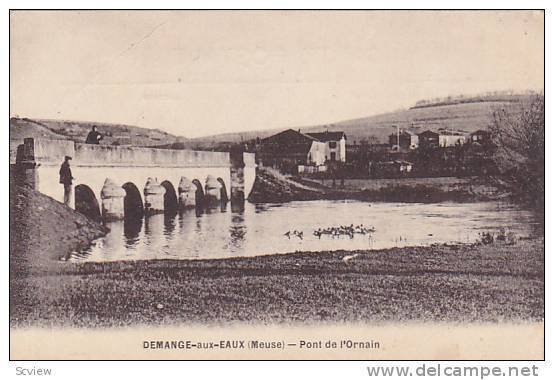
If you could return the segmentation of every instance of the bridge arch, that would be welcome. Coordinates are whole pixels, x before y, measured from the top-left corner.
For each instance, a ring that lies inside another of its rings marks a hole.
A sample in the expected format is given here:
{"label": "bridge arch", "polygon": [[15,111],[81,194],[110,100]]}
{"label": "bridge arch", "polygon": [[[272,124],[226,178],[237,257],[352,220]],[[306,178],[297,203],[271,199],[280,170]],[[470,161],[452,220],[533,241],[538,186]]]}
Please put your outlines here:
{"label": "bridge arch", "polygon": [[176,192],[174,187],[170,181],[164,180],[160,185],[165,188],[164,201],[164,209],[165,213],[176,213],[178,209],[178,200]]}
{"label": "bridge arch", "polygon": [[129,218],[138,219],[143,217],[144,211],[144,207],[142,198],[141,194],[139,190],[135,184],[131,182],[127,182],[121,187],[125,190],[126,194],[124,198],[124,212],[125,218]]}
{"label": "bridge arch", "polygon": [[99,204],[97,199],[92,189],[88,185],[80,184],[75,187],[75,210],[80,213],[85,215],[92,219],[97,220],[101,220],[101,214]]}
{"label": "bridge arch", "polygon": [[217,180],[221,185],[221,189],[220,190],[221,196],[220,198],[222,203],[224,203],[228,202],[229,199],[226,185],[224,181],[221,177],[218,177]]}

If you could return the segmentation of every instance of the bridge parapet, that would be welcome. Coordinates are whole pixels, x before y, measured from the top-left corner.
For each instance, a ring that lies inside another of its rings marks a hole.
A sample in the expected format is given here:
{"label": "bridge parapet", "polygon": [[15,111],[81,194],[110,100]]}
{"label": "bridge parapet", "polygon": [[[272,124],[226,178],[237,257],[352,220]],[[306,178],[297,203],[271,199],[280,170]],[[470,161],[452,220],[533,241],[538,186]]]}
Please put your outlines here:
{"label": "bridge parapet", "polygon": [[83,144],[65,140],[52,140],[29,138],[24,141],[24,160],[44,164],[51,164],[60,165],[65,155],[73,157],[73,165],[97,166],[151,167],[155,166],[166,167],[230,167],[229,153],[225,152],[162,149],[137,147],[124,147],[116,146]]}
{"label": "bridge parapet", "polygon": [[55,164],[59,165],[64,160],[64,156],[68,156],[75,157],[75,151],[74,142],[66,140],[52,140],[32,138],[25,138],[23,146],[23,154],[21,158],[23,162],[33,162],[39,164]]}
{"label": "bridge parapet", "polygon": [[225,152],[194,151],[192,150],[177,150],[131,147],[123,147],[100,145],[75,144],[75,164],[79,165],[110,166],[131,166],[150,167],[154,166],[171,167],[229,167],[230,163],[229,158],[229,153]]}

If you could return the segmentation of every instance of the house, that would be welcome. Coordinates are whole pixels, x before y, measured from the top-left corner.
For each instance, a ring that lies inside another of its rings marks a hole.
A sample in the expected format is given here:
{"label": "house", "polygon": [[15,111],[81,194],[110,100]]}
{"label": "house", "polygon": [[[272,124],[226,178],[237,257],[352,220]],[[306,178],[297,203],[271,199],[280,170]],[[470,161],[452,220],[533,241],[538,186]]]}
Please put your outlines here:
{"label": "house", "polygon": [[407,130],[401,130],[397,133],[394,133],[389,136],[389,143],[392,149],[397,151],[402,150],[417,149],[419,143],[419,139],[418,135],[414,132]]}
{"label": "house", "polygon": [[258,149],[258,159],[266,166],[270,166],[285,172],[293,173],[297,171],[299,165],[306,166],[319,166],[324,165],[327,147],[326,143],[322,142],[311,136],[291,129],[289,129],[261,140]]}
{"label": "house", "polygon": [[418,142],[419,148],[424,149],[431,149],[438,148],[439,146],[439,134],[435,132],[428,130],[418,134]]}
{"label": "house", "polygon": [[469,140],[472,144],[475,143],[482,145],[486,145],[491,142],[491,136],[489,131],[483,130],[478,130],[470,134],[470,138]]}
{"label": "house", "polygon": [[451,130],[444,128],[438,130],[439,138],[439,147],[449,147],[458,145],[462,145],[466,143],[468,137],[468,133],[464,131]]}
{"label": "house", "polygon": [[346,162],[346,136],[344,132],[340,131],[335,131],[333,132],[327,131],[323,132],[307,133],[306,134],[325,144],[325,159],[329,161],[337,161]]}

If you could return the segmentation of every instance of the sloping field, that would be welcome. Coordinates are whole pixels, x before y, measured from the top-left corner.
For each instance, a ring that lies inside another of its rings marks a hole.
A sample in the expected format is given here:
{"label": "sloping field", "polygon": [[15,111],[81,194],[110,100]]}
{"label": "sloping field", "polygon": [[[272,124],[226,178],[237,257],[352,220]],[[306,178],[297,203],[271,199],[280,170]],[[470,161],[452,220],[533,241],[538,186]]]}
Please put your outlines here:
{"label": "sloping field", "polygon": [[351,142],[373,136],[385,143],[388,136],[396,130],[395,126],[402,128],[410,128],[418,132],[422,132],[428,129],[433,130],[444,128],[463,130],[471,132],[481,129],[488,129],[494,110],[504,108],[510,110],[516,107],[515,103],[491,102],[479,102],[421,108],[415,108],[358,119],[335,123],[328,129],[341,129],[346,132]]}
{"label": "sloping field", "polygon": [[104,139],[101,144],[113,145],[152,146],[182,142],[185,138],[172,135],[163,131],[119,124],[111,124],[91,122],[58,120],[50,120],[19,118],[10,118],[10,140],[21,140],[25,137],[36,137],[52,139],[67,139],[78,142],[84,142],[88,133],[91,129],[93,125],[97,126],[100,133],[104,134]]}
{"label": "sloping field", "polygon": [[28,119],[10,118],[10,140],[22,140],[27,137],[39,138],[52,139],[67,139],[68,137],[60,134],[53,131],[44,124],[33,120]]}
{"label": "sloping field", "polygon": [[[489,101],[481,101],[474,103],[468,103],[434,106],[427,106],[423,108],[414,108],[387,113],[323,125],[299,128],[303,132],[312,132],[328,130],[341,130],[346,133],[349,143],[358,142],[363,139],[376,138],[378,142],[387,142],[388,136],[396,130],[396,126],[403,128],[410,128],[418,132],[422,132],[427,129],[435,130],[439,128],[459,129],[471,132],[481,129],[486,129],[491,121],[492,115],[495,109],[505,108],[509,110],[517,108],[517,103],[511,102]],[[225,142],[237,142],[244,141],[258,137],[263,138],[289,128],[297,129],[293,126],[284,127],[280,129],[263,130],[224,134],[197,138],[188,140],[192,143],[208,145]]]}

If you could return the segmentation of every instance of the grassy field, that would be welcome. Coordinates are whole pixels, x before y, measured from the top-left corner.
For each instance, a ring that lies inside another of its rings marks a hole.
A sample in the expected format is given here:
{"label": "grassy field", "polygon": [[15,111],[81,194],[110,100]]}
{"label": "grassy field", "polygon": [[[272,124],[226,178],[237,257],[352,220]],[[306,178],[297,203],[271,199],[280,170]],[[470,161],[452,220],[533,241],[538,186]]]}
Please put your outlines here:
{"label": "grassy field", "polygon": [[[391,186],[416,186],[420,185],[431,186],[445,191],[468,186],[473,181],[469,178],[443,177],[439,177],[437,178],[406,178],[384,179],[346,179],[344,182],[344,188],[351,190],[376,190]],[[331,181],[327,180],[325,184],[329,185]]]}
{"label": "grassy field", "polygon": [[298,200],[343,199],[351,199],[365,201],[410,202],[422,203],[451,201],[458,202],[485,201],[505,198],[506,194],[502,193],[496,188],[482,179],[476,178],[463,178],[449,177],[425,178],[373,179],[346,179],[343,186],[340,180],[336,180],[334,187],[332,180],[327,179],[323,181],[298,176],[288,177],[274,174],[274,170],[259,167],[253,189],[249,197],[252,202],[285,202]]}
{"label": "grassy field", "polygon": [[460,191],[474,194],[476,197],[485,196],[495,197],[499,195],[498,190],[493,186],[478,178],[437,177],[435,178],[408,178],[386,179],[346,179],[343,187],[347,190],[374,191],[399,187],[413,188],[424,187],[431,188],[446,193]]}
{"label": "grassy field", "polygon": [[10,118],[10,140],[22,143],[23,139],[28,137],[69,140],[82,143],[86,140],[86,136],[93,126],[97,126],[99,131],[104,137],[101,143],[105,145],[120,144],[138,146],[154,146],[174,143],[184,141],[184,138],[172,135],[161,130],[144,128],[128,125],[81,121],[53,120],[18,118]]}
{"label": "grassy field", "polygon": [[421,247],[355,252],[359,255],[346,264],[343,258],[354,253],[345,251],[290,254],[216,260],[164,260],[98,263],[59,263],[63,270],[37,275],[20,276],[11,282],[10,319],[12,326],[123,326],[242,321],[257,323],[328,321],[396,322],[411,321],[473,322],[540,321],[544,320],[544,240],[521,240],[515,245],[482,245]]}

